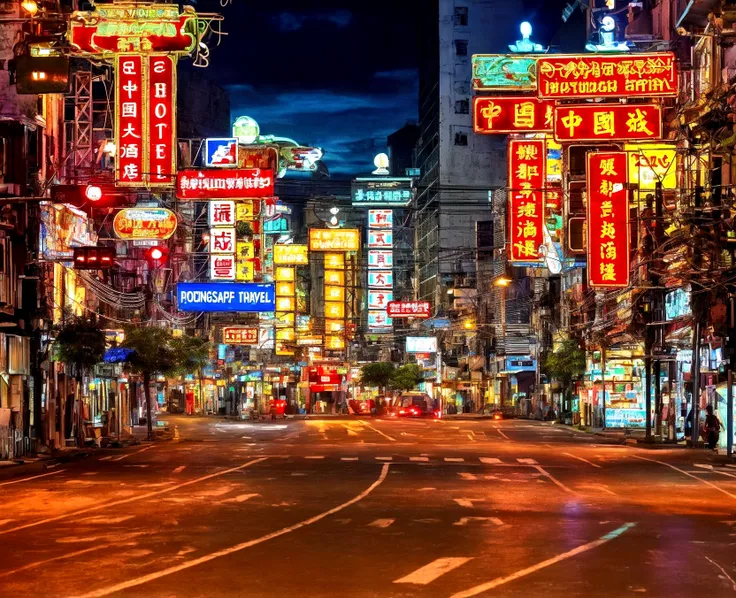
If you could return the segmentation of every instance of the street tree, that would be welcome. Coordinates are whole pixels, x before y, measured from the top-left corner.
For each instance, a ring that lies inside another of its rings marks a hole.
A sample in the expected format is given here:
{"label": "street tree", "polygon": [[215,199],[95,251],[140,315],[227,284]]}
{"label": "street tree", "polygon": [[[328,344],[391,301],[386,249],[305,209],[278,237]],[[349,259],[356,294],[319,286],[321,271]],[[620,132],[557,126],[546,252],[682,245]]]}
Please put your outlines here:
{"label": "street tree", "polygon": [[200,393],[200,401],[203,397],[203,370],[209,361],[210,345],[208,341],[204,339],[187,335],[172,339],[171,346],[174,351],[176,364],[174,373],[177,375],[186,375],[190,373],[196,374],[199,383]]}
{"label": "street tree", "polygon": [[377,362],[364,365],[361,369],[361,381],[363,386],[378,387],[381,393],[384,393],[386,388],[390,386],[395,367],[393,363],[387,362]]}
{"label": "street tree", "polygon": [[392,372],[390,384],[391,387],[397,390],[410,390],[416,387],[423,379],[422,369],[416,364],[407,364],[397,368]]}
{"label": "street tree", "polygon": [[178,355],[173,345],[174,338],[168,329],[151,326],[143,326],[141,327],[128,327],[125,331],[124,347],[132,350],[127,360],[133,371],[141,375],[143,379],[144,393],[146,408],[148,435],[149,440],[154,440],[151,412],[150,381],[152,375],[157,373],[166,374],[174,372],[179,364],[177,360]]}
{"label": "street tree", "polygon": [[586,369],[585,352],[581,350],[576,341],[566,338],[554,352],[550,353],[544,363],[544,371],[548,377],[556,379],[563,388],[564,408],[567,409],[572,395],[572,385],[573,381],[578,380],[584,375]]}

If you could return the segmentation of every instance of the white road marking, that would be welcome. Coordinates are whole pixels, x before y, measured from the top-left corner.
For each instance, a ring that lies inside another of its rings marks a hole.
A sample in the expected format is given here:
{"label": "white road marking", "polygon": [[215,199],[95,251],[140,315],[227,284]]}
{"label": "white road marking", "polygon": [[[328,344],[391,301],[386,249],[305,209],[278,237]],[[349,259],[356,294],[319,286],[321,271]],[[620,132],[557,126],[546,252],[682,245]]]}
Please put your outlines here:
{"label": "white road marking", "polygon": [[517,458],[517,462],[521,464],[532,465],[536,465],[537,461],[533,459],[529,458]]}
{"label": "white road marking", "polygon": [[695,463],[694,466],[697,467],[709,470],[713,470],[713,466],[709,464],[707,464]]}
{"label": "white road marking", "polygon": [[249,494],[242,494],[232,498],[226,500],[225,502],[235,502],[240,503],[260,495],[257,493],[251,493]]}
{"label": "white road marking", "polygon": [[96,475],[100,472],[93,471],[95,472],[87,472],[81,474],[84,476],[91,476]]}
{"label": "white road marking", "polygon": [[652,462],[664,465],[698,481],[713,488],[735,500],[736,500],[736,495],[732,494],[731,493],[708,481],[697,477],[677,467],[665,462],[643,457],[636,455],[632,455],[632,457],[638,459]]}
{"label": "white road marking", "polygon": [[466,472],[458,472],[458,476],[459,475],[461,479],[468,481],[474,481],[478,479],[474,474]]}
{"label": "white road marking", "polygon": [[102,504],[87,507],[56,516],[40,520],[5,530],[0,530],[0,535],[34,527],[47,523],[58,521],[79,514],[84,514],[109,508],[132,502],[146,499],[166,493],[204,481],[230,473],[241,470],[266,460],[268,457],[261,457],[252,460],[242,465],[220,471],[157,491],[148,492],[143,494]]}
{"label": "white road marking", "polygon": [[579,488],[584,489],[594,489],[602,491],[614,496],[619,496],[615,493],[602,484],[588,484],[586,485],[578,485]]}
{"label": "white road marking", "polygon": [[706,556],[705,558],[722,572],[724,576],[728,579],[732,586],[732,590],[736,592],[736,581],[730,576],[728,574],[724,568],[710,558]]}
{"label": "white road marking", "polygon": [[499,518],[495,517],[463,517],[457,521],[452,524],[458,526],[464,526],[471,522],[477,521],[482,522],[490,522],[498,526],[502,526],[503,522]]}
{"label": "white road marking", "polygon": [[153,446],[156,446],[152,444],[148,446],[141,449],[140,450],[125,454],[118,457],[111,459],[114,461],[120,461],[129,457],[133,455],[135,455],[148,450],[155,447]]}
{"label": "white road marking", "polygon": [[11,519],[0,519],[0,526],[5,525],[15,520]]}
{"label": "white road marking", "polygon": [[568,453],[562,453],[562,454],[586,463],[596,468],[603,468],[599,465],[591,462],[581,457],[573,455],[574,454]]}
{"label": "white road marking", "polygon": [[99,461],[103,461],[112,459],[112,455],[107,455],[109,456],[104,456],[99,459]]}
{"label": "white road marking", "polygon": [[425,487],[417,489],[420,491],[433,491],[437,489],[434,487]]}
{"label": "white road marking", "polygon": [[378,479],[365,490],[350,500],[319,514],[288,527],[230,547],[203,556],[177,565],[136,578],[130,579],[115,585],[92,591],[77,598],[99,598],[153,581],[161,578],[243,550],[289,533],[306,526],[313,524],[350,506],[361,501],[383,483],[387,476],[390,465],[384,464]]}
{"label": "white road marking", "polygon": [[502,462],[501,459],[497,458],[484,457],[480,457],[479,459],[482,463],[487,464],[499,464]]}
{"label": "white road marking", "polygon": [[475,442],[475,440],[474,436],[469,433],[470,434],[467,434],[468,439],[474,442]]}
{"label": "white road marking", "polygon": [[375,457],[376,460],[383,461],[392,461],[393,458],[391,457]]}
{"label": "white road marking", "polygon": [[319,455],[317,456],[305,456],[305,459],[318,460],[324,459],[326,457],[323,455]]}
{"label": "white road marking", "polygon": [[49,476],[58,474],[64,470],[55,471],[38,475],[24,478],[10,481],[6,482],[0,483],[0,486],[4,486],[19,483]]}
{"label": "white road marking", "polygon": [[545,476],[559,487],[565,491],[572,494],[576,494],[576,492],[565,485],[550,474],[539,465],[534,465],[535,469]]}
{"label": "white road marking", "polygon": [[464,458],[459,458],[445,457],[444,460],[446,462],[464,462]]}
{"label": "white road marking", "polygon": [[381,435],[389,440],[396,443],[396,439],[388,435],[369,424],[363,420],[358,420],[365,426]]}
{"label": "white road marking", "polygon": [[463,498],[457,499],[453,499],[458,505],[467,508],[473,508],[474,506],[473,502],[481,501],[484,499],[471,499]]}
{"label": "white road marking", "polygon": [[187,466],[186,465],[182,465],[177,467],[172,471],[172,474],[177,474],[182,472]]}
{"label": "white road marking", "polygon": [[343,457],[342,456],[341,461],[357,461],[360,459],[357,457]]}
{"label": "white road marking", "polygon": [[384,519],[378,519],[372,522],[367,526],[371,527],[382,528],[387,528],[395,522],[396,519],[386,518]]}
{"label": "white road marking", "polygon": [[123,467],[127,467],[131,468],[135,467],[136,468],[146,468],[150,466],[147,464],[124,464]]}
{"label": "white road marking", "polygon": [[123,522],[134,518],[134,515],[127,515],[129,516],[110,517],[102,516],[97,516],[91,517],[84,519],[82,519],[78,522],[86,524],[114,524]]}
{"label": "white road marking", "polygon": [[420,456],[421,457],[410,457],[410,461],[417,462],[425,462],[429,461],[429,458]]}
{"label": "white road marking", "polygon": [[394,581],[393,583],[404,583],[420,585],[427,585],[441,576],[463,565],[472,559],[472,557],[446,557],[437,559],[405,576]]}
{"label": "white road marking", "polygon": [[506,439],[509,440],[511,440],[506,434],[499,429],[497,429],[498,433]]}
{"label": "white road marking", "polygon": [[452,595],[451,598],[470,598],[515,580],[529,575],[549,566],[591,550],[600,546],[616,538],[635,526],[637,523],[626,523],[621,527],[607,534],[596,540],[580,546],[576,548],[506,576],[497,578],[488,582],[473,587],[467,590]]}

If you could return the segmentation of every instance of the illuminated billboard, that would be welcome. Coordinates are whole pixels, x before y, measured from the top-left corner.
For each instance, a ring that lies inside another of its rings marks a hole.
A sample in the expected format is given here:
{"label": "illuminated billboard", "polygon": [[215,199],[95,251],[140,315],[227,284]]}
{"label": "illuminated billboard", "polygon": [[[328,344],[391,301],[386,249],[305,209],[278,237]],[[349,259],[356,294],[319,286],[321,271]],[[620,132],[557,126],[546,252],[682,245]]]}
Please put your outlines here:
{"label": "illuminated billboard", "polygon": [[272,171],[264,169],[191,169],[178,171],[176,179],[176,196],[180,199],[197,200],[220,199],[231,199],[273,196],[274,184]]}
{"label": "illuminated billboard", "polygon": [[358,229],[323,229],[309,228],[309,251],[329,252],[340,251],[358,251],[360,248],[360,235]]}
{"label": "illuminated billboard", "polygon": [[508,146],[509,186],[508,211],[508,229],[509,241],[508,262],[533,262],[540,259],[539,248],[544,242],[544,201],[546,142],[542,139],[511,139]]}
{"label": "illuminated billboard", "polygon": [[124,240],[162,240],[170,238],[177,229],[177,218],[173,211],[162,208],[124,208],[117,213],[113,221],[113,229],[116,236]]}
{"label": "illuminated billboard", "polygon": [[657,104],[587,104],[585,105],[568,105],[556,107],[554,111],[554,137],[559,142],[584,141],[641,140],[654,140],[662,138],[662,116],[661,107]]}
{"label": "illuminated billboard", "polygon": [[472,64],[472,85],[475,90],[513,91],[536,90],[536,59],[532,57],[516,55],[473,55],[471,60]]}
{"label": "illuminated billboard", "polygon": [[297,265],[308,265],[308,246],[297,244],[275,244],[273,247],[273,261],[275,265],[282,265],[286,266]]}
{"label": "illuminated billboard", "polygon": [[408,336],[406,339],[406,353],[437,353],[437,337],[414,337]]}
{"label": "illuminated billboard", "polygon": [[473,102],[473,120],[474,132],[482,134],[499,134],[541,132],[553,132],[553,117],[554,101],[542,100],[531,97],[520,96],[508,97],[495,97],[476,96]]}
{"label": "illuminated billboard", "polygon": [[379,207],[383,206],[390,207],[408,206],[414,198],[415,191],[412,178],[406,177],[390,178],[392,177],[367,177],[355,179],[352,183],[352,206]]}

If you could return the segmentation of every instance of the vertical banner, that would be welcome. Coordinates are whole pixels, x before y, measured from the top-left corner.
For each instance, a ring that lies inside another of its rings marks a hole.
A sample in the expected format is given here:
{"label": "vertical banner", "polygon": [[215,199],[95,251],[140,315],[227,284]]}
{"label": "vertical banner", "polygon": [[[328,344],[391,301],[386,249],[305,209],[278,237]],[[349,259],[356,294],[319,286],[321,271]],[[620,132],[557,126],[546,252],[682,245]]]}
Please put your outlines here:
{"label": "vertical banner", "polygon": [[630,278],[630,242],[628,193],[626,189],[628,160],[626,152],[594,153],[590,151],[587,155],[587,236],[588,284],[592,287],[604,287],[609,288],[628,287]]}
{"label": "vertical banner", "polygon": [[175,158],[176,134],[175,108],[176,104],[176,57],[164,54],[162,55],[152,55],[148,58],[149,66],[148,70],[147,93],[148,109],[147,136],[148,150],[146,163],[150,186],[169,186],[174,184],[176,168]]}
{"label": "vertical banner", "polygon": [[145,134],[144,127],[144,112],[145,108],[143,91],[144,83],[144,63],[141,55],[118,54],[115,59],[115,140],[118,153],[116,164],[116,185],[121,186],[141,186],[145,183],[144,152]]}
{"label": "vertical banner", "polygon": [[534,262],[540,259],[539,248],[544,242],[544,198],[546,155],[546,141],[542,139],[510,139],[508,149],[508,164],[509,168],[508,185],[509,189],[508,210],[508,236],[510,244],[508,255],[508,262]]}

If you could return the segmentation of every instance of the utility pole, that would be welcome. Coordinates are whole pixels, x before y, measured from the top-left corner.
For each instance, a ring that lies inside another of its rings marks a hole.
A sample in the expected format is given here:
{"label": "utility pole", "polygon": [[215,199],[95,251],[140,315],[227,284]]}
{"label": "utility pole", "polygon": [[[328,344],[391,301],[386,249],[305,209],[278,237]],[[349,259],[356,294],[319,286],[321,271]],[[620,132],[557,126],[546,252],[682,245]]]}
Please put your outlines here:
{"label": "utility pole", "polygon": [[[727,442],[727,456],[731,457],[733,453],[734,421],[733,388],[733,383],[734,353],[729,349],[727,369],[727,422],[726,426]],[[729,327],[728,332],[729,336],[736,334],[736,297],[733,293],[729,293],[729,300],[728,317]],[[729,337],[729,347],[733,341]]]}

